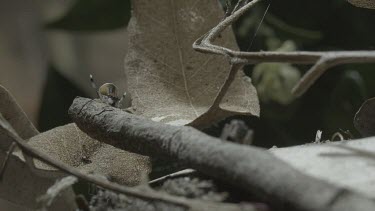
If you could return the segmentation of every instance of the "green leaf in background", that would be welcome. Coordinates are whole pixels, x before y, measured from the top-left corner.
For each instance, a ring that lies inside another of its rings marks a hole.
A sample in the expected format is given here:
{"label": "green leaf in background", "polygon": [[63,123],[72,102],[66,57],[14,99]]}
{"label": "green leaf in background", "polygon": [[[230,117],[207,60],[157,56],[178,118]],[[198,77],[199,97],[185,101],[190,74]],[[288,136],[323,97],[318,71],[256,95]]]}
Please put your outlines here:
{"label": "green leaf in background", "polygon": [[131,5],[129,0],[77,0],[64,16],[56,20],[46,24],[46,29],[58,29],[74,31],[93,31],[110,30],[117,29],[123,27],[127,25],[131,15]]}
{"label": "green leaf in background", "polygon": [[[255,86],[257,90],[260,100],[265,103],[276,102],[282,105],[287,105],[291,103],[294,99],[291,91],[295,84],[300,80],[301,76],[299,70],[295,67],[289,64],[285,63],[262,63],[255,66],[252,73],[252,79]],[[281,42],[276,38],[268,38],[266,42],[270,50],[274,50],[282,52],[287,52],[296,50],[296,46],[294,42],[289,40],[284,42],[279,46],[276,46]]]}
{"label": "green leaf in background", "polygon": [[257,89],[259,97],[261,101],[266,103],[271,101],[276,102],[282,105],[287,105],[293,101],[294,97],[291,93],[293,86],[297,83],[301,76],[298,69],[289,64],[279,63],[263,63],[255,66],[252,76],[254,85]]}

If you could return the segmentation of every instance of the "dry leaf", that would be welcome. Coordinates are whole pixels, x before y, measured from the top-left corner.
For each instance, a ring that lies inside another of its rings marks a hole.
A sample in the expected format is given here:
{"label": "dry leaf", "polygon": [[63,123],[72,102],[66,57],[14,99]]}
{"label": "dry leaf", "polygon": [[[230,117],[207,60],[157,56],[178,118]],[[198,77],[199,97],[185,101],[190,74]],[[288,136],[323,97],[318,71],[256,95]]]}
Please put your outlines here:
{"label": "dry leaf", "polygon": [[[183,125],[191,122],[208,110],[229,72],[229,61],[221,56],[207,55],[196,52],[192,49],[192,43],[220,21],[223,17],[223,12],[217,0],[198,1],[194,0],[166,0],[154,1],[138,0],[132,1],[133,15],[128,27],[129,37],[129,50],[125,60],[125,71],[128,76],[128,86],[133,98],[133,105],[136,109],[136,113],[151,119],[171,124]],[[251,84],[251,80],[240,71],[220,106],[224,109],[247,115],[259,115],[259,105],[255,89]],[[232,31],[226,31],[219,40],[220,43],[233,49],[237,48]],[[217,121],[221,118],[218,114]]]}
{"label": "dry leaf", "polygon": [[[37,197],[44,194],[49,187],[54,184],[56,175],[51,173],[51,176],[47,177],[41,176],[30,169],[30,168],[22,159],[15,155],[11,155],[6,169],[5,168],[4,174],[0,183],[0,198],[4,199],[20,206],[27,208],[27,210],[33,210],[38,207],[36,200]],[[74,196],[75,196],[74,192],[70,189],[62,194],[52,205],[51,210],[74,210],[75,206]],[[0,151],[0,157],[1,163],[4,159],[5,153]],[[44,171],[44,175],[48,175],[49,171]],[[43,170],[39,170],[40,172]]]}
{"label": "dry leaf", "polygon": [[294,167],[302,172],[314,177],[324,180],[337,185],[366,195],[371,198],[375,198],[375,138],[369,138],[349,141],[333,142],[322,144],[310,144],[284,148],[274,148],[270,149],[271,153]]}
{"label": "dry leaf", "polygon": [[[57,177],[63,175],[60,173],[43,170],[32,169],[27,164],[16,155],[12,154],[10,156],[0,182],[0,198],[1,198],[29,210],[38,207],[35,200],[36,196],[43,194],[54,182]],[[14,129],[22,138],[27,139],[39,133],[35,128],[13,97],[4,87],[0,86],[0,112],[3,118],[7,120],[11,124]],[[55,210],[71,210],[75,208],[74,196],[74,192],[70,189],[61,196],[51,207]],[[9,149],[9,148],[14,141],[6,135],[4,128],[0,127],[0,162],[3,163]]]}
{"label": "dry leaf", "polygon": [[[15,128],[16,132],[22,134],[22,138],[30,138],[28,142],[30,145],[48,154],[53,158],[89,173],[99,174],[107,177],[116,182],[127,185],[135,185],[139,183],[143,174],[151,172],[150,161],[147,157],[127,152],[99,142],[91,138],[81,131],[73,124],[66,125],[40,134],[30,122],[27,117],[7,90],[0,86],[0,111],[5,112],[5,117]],[[33,209],[37,206],[35,199],[38,195],[42,195],[53,184],[55,179],[65,175],[61,172],[56,170],[37,160],[34,161],[36,168],[29,166],[25,163],[25,159],[21,151],[17,151],[11,155],[0,184],[0,197],[29,209]],[[75,207],[74,198],[74,192],[70,189],[52,205],[53,210],[71,210]],[[7,136],[4,128],[0,128],[0,162],[4,161],[7,151],[13,140]]]}
{"label": "dry leaf", "polygon": [[[148,173],[151,171],[150,162],[148,157],[121,150],[93,139],[79,129],[74,123],[59,127],[58,127],[33,137],[28,141],[30,145],[46,153],[52,158],[63,162],[71,166],[88,173],[98,174],[106,177],[116,182],[126,185],[132,186],[136,185],[140,182],[142,173]],[[52,168],[39,161],[35,161],[37,168],[50,169]]]}
{"label": "dry leaf", "polygon": [[[0,112],[7,121],[9,122],[19,135],[22,139],[28,139],[38,134],[39,133],[37,130],[28,118],[25,113],[20,107],[13,97],[6,88],[0,85]],[[13,142],[4,140],[9,139],[0,133],[0,146],[2,150],[8,150],[9,145]]]}
{"label": "dry leaf", "polygon": [[375,0],[348,0],[348,2],[358,7],[360,7],[370,9],[375,9]]}
{"label": "dry leaf", "polygon": [[371,99],[366,100],[362,105],[358,112],[356,114],[354,118],[354,124],[355,128],[359,131],[361,135],[365,137],[374,136],[375,134],[375,98],[371,98]]}

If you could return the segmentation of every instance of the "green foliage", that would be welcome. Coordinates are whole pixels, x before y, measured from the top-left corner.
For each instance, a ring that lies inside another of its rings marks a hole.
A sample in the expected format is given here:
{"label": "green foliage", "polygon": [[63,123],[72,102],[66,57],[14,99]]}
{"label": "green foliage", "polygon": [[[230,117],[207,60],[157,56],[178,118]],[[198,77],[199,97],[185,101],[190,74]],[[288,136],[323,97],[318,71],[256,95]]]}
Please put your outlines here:
{"label": "green foliage", "polygon": [[60,29],[74,31],[91,31],[110,30],[117,29],[123,27],[127,25],[130,18],[131,10],[130,0],[77,0],[75,3],[65,15],[59,19],[47,24],[46,27],[48,29]]}
{"label": "green foliage", "polygon": [[287,105],[292,102],[294,98],[291,93],[293,86],[297,83],[300,78],[300,74],[298,69],[288,64],[280,63],[265,63],[257,65],[254,69],[252,77],[253,81],[256,88],[261,101],[266,102],[274,101],[282,105]]}
{"label": "green foliage", "polygon": [[[265,103],[274,102],[278,103],[282,105],[288,105],[294,100],[294,96],[292,95],[291,91],[294,86],[299,80],[301,76],[299,70],[295,67],[289,64],[283,63],[262,63],[255,66],[252,72],[252,77],[253,83],[257,90],[260,100]],[[266,40],[266,44],[269,50],[280,51],[296,51],[296,46],[294,42],[289,40],[284,42],[280,46],[280,40],[274,37],[272,37]]]}
{"label": "green foliage", "polygon": [[[331,69],[316,82],[305,95],[287,105],[283,105],[277,96],[281,96],[283,92],[276,88],[281,81],[277,79],[281,71],[276,71],[278,65],[262,64],[255,66],[249,66],[247,71],[253,76],[253,81],[258,89],[258,93],[261,100],[261,118],[256,133],[255,143],[263,146],[301,144],[301,141],[313,141],[317,130],[323,130],[323,139],[329,139],[335,131],[348,130],[355,135],[357,134],[353,126],[353,117],[364,99],[375,95],[375,76],[373,64],[357,65],[359,64],[342,65]],[[330,1],[314,0],[301,1],[297,0],[273,1],[269,11],[250,50],[254,51],[265,50],[274,50],[287,40],[293,40],[297,50],[318,51],[339,50],[370,50],[375,48],[375,29],[372,25],[375,21],[375,11],[357,8],[345,1],[337,0]],[[265,5],[252,8],[249,13],[240,19],[234,27],[241,50],[246,50],[257,25],[251,19],[259,20]],[[312,65],[300,65],[296,67],[303,73],[308,70]]]}

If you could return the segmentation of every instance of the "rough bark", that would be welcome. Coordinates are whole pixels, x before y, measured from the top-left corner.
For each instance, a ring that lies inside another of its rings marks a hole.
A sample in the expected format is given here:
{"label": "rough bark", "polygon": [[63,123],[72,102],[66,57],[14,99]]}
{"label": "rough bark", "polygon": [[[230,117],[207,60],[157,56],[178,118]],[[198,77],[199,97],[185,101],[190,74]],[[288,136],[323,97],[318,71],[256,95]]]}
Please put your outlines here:
{"label": "rough bark", "polygon": [[191,167],[212,177],[237,187],[255,195],[266,202],[278,208],[282,207],[287,210],[305,210],[311,211],[330,210],[349,210],[375,210],[375,202],[359,194],[346,189],[306,175],[273,156],[270,152],[260,148],[241,145],[228,142],[209,136],[191,127],[177,127],[151,121],[125,112],[94,100],[77,97],[68,112],[81,130],[98,140],[122,149],[150,156],[156,156],[167,155],[182,162]]}

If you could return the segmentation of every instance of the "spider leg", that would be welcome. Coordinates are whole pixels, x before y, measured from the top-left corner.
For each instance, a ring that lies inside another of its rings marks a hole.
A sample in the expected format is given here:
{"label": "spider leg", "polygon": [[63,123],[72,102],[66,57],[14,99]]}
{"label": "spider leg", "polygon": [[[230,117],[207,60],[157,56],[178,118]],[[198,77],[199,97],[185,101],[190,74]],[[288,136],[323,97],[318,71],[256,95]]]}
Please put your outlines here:
{"label": "spider leg", "polygon": [[99,97],[100,99],[100,96],[99,92],[95,83],[92,75],[90,73],[90,81],[92,88],[96,91],[98,99]]}
{"label": "spider leg", "polygon": [[120,108],[122,107],[122,103],[126,96],[126,92],[124,92],[124,93],[119,100],[117,104],[117,107]]}

